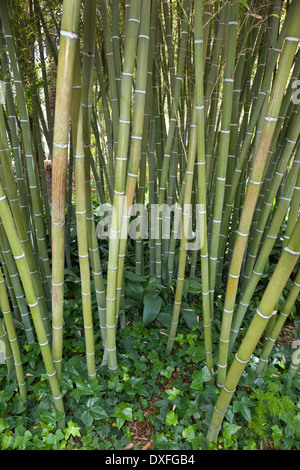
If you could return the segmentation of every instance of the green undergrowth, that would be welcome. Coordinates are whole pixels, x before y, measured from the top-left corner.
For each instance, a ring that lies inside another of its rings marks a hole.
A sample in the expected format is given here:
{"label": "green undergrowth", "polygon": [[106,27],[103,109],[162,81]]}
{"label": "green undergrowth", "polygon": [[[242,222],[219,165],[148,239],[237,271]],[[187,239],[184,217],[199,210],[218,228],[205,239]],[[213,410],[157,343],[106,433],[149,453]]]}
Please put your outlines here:
{"label": "green undergrowth", "polygon": [[275,348],[272,360],[263,377],[258,378],[255,372],[255,357],[243,375],[233,400],[227,411],[219,440],[208,445],[205,438],[213,407],[219,393],[204,362],[203,331],[196,323],[189,328],[182,320],[172,354],[165,355],[167,332],[163,325],[156,322],[145,327],[141,318],[133,308],[127,318],[127,326],[118,334],[119,367],[114,373],[101,366],[102,354],[99,336],[96,340],[97,377],[88,382],[85,360],[82,322],[76,302],[69,300],[67,304],[70,313],[66,316],[64,350],[62,389],[65,404],[66,424],[63,430],[56,425],[62,417],[55,409],[38,347],[35,343],[22,349],[28,394],[27,411],[21,402],[14,373],[8,376],[5,365],[0,366],[0,435],[1,449],[38,449],[42,450],[77,449],[123,449],[131,443],[134,449],[141,449],[142,445],[136,438],[134,425],[139,423],[141,429],[145,426],[149,432],[144,442],[151,442],[151,448],[158,450],[229,450],[233,449],[254,450],[263,448],[284,449],[298,449],[300,445],[300,411],[299,406],[300,374],[292,380],[284,367],[282,357],[287,358],[288,351],[284,345]]}

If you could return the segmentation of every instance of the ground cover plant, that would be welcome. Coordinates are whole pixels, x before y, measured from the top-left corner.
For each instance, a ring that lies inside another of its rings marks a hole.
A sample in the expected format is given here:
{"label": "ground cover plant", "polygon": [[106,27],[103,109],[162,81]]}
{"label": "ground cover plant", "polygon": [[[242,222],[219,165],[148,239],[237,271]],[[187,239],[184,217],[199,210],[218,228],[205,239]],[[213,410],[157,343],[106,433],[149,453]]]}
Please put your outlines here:
{"label": "ground cover plant", "polygon": [[299,257],[300,251],[299,114],[299,30],[300,10],[298,1],[134,0],[128,2],[95,0],[27,1],[0,1],[1,40],[0,153],[0,434],[1,449],[180,450],[229,450],[298,449],[300,445],[299,374]]}

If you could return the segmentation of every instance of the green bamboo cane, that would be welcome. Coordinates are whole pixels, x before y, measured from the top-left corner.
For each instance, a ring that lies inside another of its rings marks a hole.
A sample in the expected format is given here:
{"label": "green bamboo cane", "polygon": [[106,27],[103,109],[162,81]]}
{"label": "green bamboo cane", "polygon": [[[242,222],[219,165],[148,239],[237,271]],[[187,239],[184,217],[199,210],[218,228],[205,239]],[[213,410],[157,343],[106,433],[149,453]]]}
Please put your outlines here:
{"label": "green bamboo cane", "polygon": [[[283,247],[286,246],[294,226],[295,222],[297,219],[299,210],[300,200],[300,176],[298,173],[298,179],[295,187],[295,191],[290,205],[289,212],[289,216],[284,236],[283,245]],[[300,158],[300,150],[299,143],[298,141],[297,148],[298,146],[297,151],[293,164],[298,164],[299,166]]]}
{"label": "green bamboo cane", "polygon": [[[58,378],[53,360],[49,343],[41,314],[40,308],[28,267],[23,249],[17,233],[13,218],[9,208],[7,199],[4,193],[2,186],[0,186],[0,214],[6,234],[9,238],[11,248],[19,273],[21,279],[35,329],[43,358],[56,408],[64,414],[64,408],[63,401]],[[60,422],[60,426],[64,427],[64,417]]]}
{"label": "green bamboo cane", "polygon": [[230,349],[232,349],[240,327],[258,282],[262,275],[269,256],[278,236],[279,231],[292,199],[293,191],[295,192],[295,183],[298,177],[298,185],[300,181],[299,172],[299,164],[297,163],[293,165],[293,166],[289,175],[283,192],[280,198],[279,204],[273,217],[269,228],[267,232],[264,244],[254,265],[252,273],[240,297],[236,313],[233,318],[231,331],[230,344]]}
{"label": "green bamboo cane", "polygon": [[163,9],[165,25],[166,33],[165,31],[165,36],[168,53],[168,69],[170,73],[171,94],[174,95],[175,89],[175,74],[176,66],[175,68],[174,50],[172,36],[172,27],[170,19],[169,8],[170,7],[168,3],[169,2],[163,1],[163,6],[162,4]]}
{"label": "green bamboo cane", "polygon": [[49,135],[48,146],[50,152],[53,145],[53,131],[51,111],[50,106],[48,81],[47,76],[45,59],[41,32],[40,25],[42,13],[39,7],[37,0],[34,0],[34,5],[35,13],[37,16],[37,22],[38,32],[37,36],[39,51],[39,57],[40,55],[42,73],[44,94],[45,98],[45,104],[47,120],[47,126]]}
{"label": "green bamboo cane", "polygon": [[[91,296],[90,271],[88,248],[87,222],[86,218],[87,214],[86,193],[86,182],[84,146],[83,129],[83,117],[80,88],[73,89],[71,117],[72,127],[72,133],[74,145],[74,171],[75,175],[76,209],[77,240],[80,271],[83,319],[85,335],[87,370],[89,379],[94,378],[96,374],[95,363],[95,354]],[[79,47],[78,49],[77,60],[74,69],[74,84],[80,83]]]}
{"label": "green bamboo cane", "polygon": [[[38,278],[38,270],[35,261],[30,240],[26,228],[24,218],[24,214],[21,207],[10,161],[9,151],[6,136],[0,133],[0,144],[1,148],[0,153],[0,157],[3,173],[2,177],[6,187],[7,196],[9,200],[16,224],[21,242],[24,248],[30,269],[30,273],[34,280],[37,291],[38,299],[41,304],[43,311],[43,316],[45,325],[48,335],[50,334],[48,311],[45,301],[40,280]],[[0,105],[0,123],[3,123],[3,109]],[[0,129],[4,130],[3,125]]]}
{"label": "green bamboo cane", "polygon": [[[112,116],[112,127],[114,146],[114,151],[116,151],[116,147],[118,142],[118,134],[119,122],[120,104],[118,98],[118,89],[116,79],[115,61],[114,57],[111,34],[108,15],[107,6],[105,1],[101,0],[100,3],[100,10],[102,21],[103,30],[104,36],[105,54],[107,63],[110,95],[110,101]],[[110,164],[111,186],[114,187],[114,169],[113,162],[111,159]]]}
{"label": "green bamboo cane", "polygon": [[115,168],[115,180],[113,206],[113,214],[110,232],[107,280],[106,307],[106,328],[108,368],[114,371],[117,367],[116,344],[116,317],[119,313],[116,311],[117,287],[117,276],[119,247],[120,217],[122,213],[124,200],[127,159],[129,136],[131,91],[137,41],[140,19],[141,2],[135,0],[131,2],[128,23],[126,40],[124,62],[121,83],[120,117],[119,122],[118,145]]}
{"label": "green bamboo cane", "polygon": [[4,324],[1,318],[0,319],[0,340],[2,344],[2,347],[5,358],[5,360],[9,374],[14,368],[14,361],[10,343]]}
{"label": "green bamboo cane", "polygon": [[225,191],[226,172],[230,137],[231,112],[232,108],[233,90],[235,58],[236,48],[238,8],[238,4],[231,6],[226,20],[228,25],[228,40],[225,47],[225,62],[223,92],[223,97],[222,104],[223,106],[219,148],[218,165],[216,177],[216,190],[214,206],[212,230],[210,246],[210,265],[209,269],[211,298],[211,307],[213,307],[213,296],[214,286],[216,281],[217,263],[219,247],[219,242],[222,218],[223,206]]}
{"label": "green bamboo cane", "polygon": [[195,3],[195,28],[194,35],[195,61],[197,65],[195,72],[196,120],[197,128],[197,155],[198,197],[201,225],[200,242],[201,248],[200,252],[201,258],[201,272],[202,292],[203,314],[204,337],[206,356],[206,364],[213,375],[212,341],[211,336],[211,316],[209,296],[209,272],[208,249],[207,226],[207,201],[205,145],[204,90],[203,76],[204,70],[203,37],[202,15],[203,1]]}
{"label": "green bamboo cane", "polygon": [[9,274],[4,258],[4,256],[3,251],[0,255],[0,260],[2,265],[5,281],[6,279],[6,284],[10,301],[11,303],[12,309],[14,313],[14,318],[21,323],[22,319],[17,301],[14,290],[13,291],[12,279]]}
{"label": "green bamboo cane", "polygon": [[156,261],[155,252],[155,237],[156,223],[152,224],[152,212],[151,208],[157,203],[157,177],[155,157],[155,122],[153,118],[154,110],[152,110],[150,121],[150,126],[149,147],[148,158],[149,178],[148,182],[149,188],[149,206],[150,210],[149,217],[149,225],[150,229],[149,234],[149,252],[150,274],[151,276],[156,274],[155,265]]}
{"label": "green bamboo cane", "polygon": [[[24,91],[16,55],[14,41],[9,21],[8,7],[6,2],[2,2],[0,6],[0,16],[1,16],[5,39],[8,51],[15,84],[20,116],[20,122],[23,138],[25,158],[25,163],[24,168],[27,172],[29,184],[29,191],[32,204],[32,212],[38,236],[41,240],[41,245],[45,249],[45,242],[43,235],[44,226],[41,217],[41,204],[39,187],[36,168],[33,161],[33,151],[31,135],[29,125],[28,114]],[[45,324],[48,336],[50,336],[51,332],[49,320],[49,314],[45,299],[44,292],[40,277],[38,271],[38,267],[34,256],[33,249],[28,233],[28,227],[21,213],[25,211],[25,206],[19,207],[18,197],[15,195],[16,191],[14,179],[11,170],[5,173],[9,192],[9,198],[12,202],[12,207],[20,239],[24,249],[37,294],[39,302],[41,306],[43,319]],[[8,158],[6,153],[8,148],[7,141],[3,126],[1,126],[4,146],[4,158]],[[34,242],[35,240],[35,232],[31,232]]]}
{"label": "green bamboo cane", "polygon": [[46,301],[47,301],[49,310],[51,310],[51,269],[48,251],[48,238],[43,218],[45,211],[48,232],[50,228],[50,214],[46,182],[45,173],[43,151],[40,131],[37,119],[37,102],[38,96],[34,94],[34,90],[32,90],[33,116],[34,114],[33,123],[33,140],[35,141],[38,155],[40,170],[41,187],[43,196],[44,204],[40,206],[40,210],[39,215],[35,214],[35,219],[38,219],[39,223],[38,226],[35,222],[35,227],[39,256],[39,264],[42,276],[44,286]]}
{"label": "green bamboo cane", "polygon": [[262,375],[266,367],[272,350],[275,344],[275,342],[287,319],[297,299],[300,289],[300,273],[299,271],[289,293],[287,298],[282,309],[279,314],[275,324],[271,330],[270,336],[266,336],[264,343],[262,352],[258,363],[256,368],[256,372],[258,376]]}
{"label": "green bamboo cane", "polygon": [[118,0],[113,0],[112,3],[111,8],[112,24],[111,28],[112,36],[112,44],[113,52],[115,67],[115,77],[117,88],[117,96],[119,100],[120,98],[121,72],[121,58],[120,35],[120,6]]}
{"label": "green bamboo cane", "polygon": [[174,214],[174,218],[170,236],[170,240],[168,258],[168,279],[170,284],[172,283],[175,269],[175,261],[176,249],[177,243],[180,238],[180,234],[182,222],[182,210],[185,187],[186,175],[181,185],[180,191],[177,202],[175,203]]}
{"label": "green bamboo cane", "polygon": [[[170,122],[167,138],[164,149],[164,154],[159,183],[159,192],[158,205],[161,206],[165,201],[167,188],[166,188],[170,162],[173,145],[173,141],[176,127],[177,127],[177,117],[180,101],[179,102],[182,86],[183,75],[185,63],[188,38],[188,23],[185,19],[189,13],[189,4],[185,1],[183,5],[184,17],[182,24],[181,36],[179,48],[179,53],[177,63],[176,79],[174,96],[172,98]],[[156,233],[158,237],[156,244],[156,260],[157,270],[156,274],[159,279],[161,278],[161,232],[162,234],[161,225],[161,220],[159,217],[159,213],[157,213],[157,222]]]}
{"label": "green bamboo cane", "polygon": [[[23,174],[20,145],[18,135],[18,126],[12,89],[11,78],[7,54],[2,53],[1,60],[3,75],[4,80],[5,78],[5,97],[10,133],[10,140],[12,151],[14,156],[16,172],[16,177],[19,194],[20,202],[25,221],[27,221],[26,225],[28,230],[30,229],[29,222],[29,217],[28,202]],[[1,47],[4,49],[5,42],[2,32],[0,38]]]}
{"label": "green bamboo cane", "polygon": [[4,319],[5,324],[10,344],[14,362],[20,395],[22,402],[26,407],[27,397],[26,386],[19,345],[11,312],[10,307],[8,296],[3,275],[1,268],[0,269],[0,305]]}
{"label": "green bamboo cane", "polygon": [[[245,281],[248,277],[247,268],[248,263],[248,270],[251,270],[251,264],[253,265],[255,247],[260,243],[263,231],[263,227],[267,220],[269,213],[268,208],[272,206],[274,195],[282,179],[286,166],[285,162],[291,154],[296,143],[299,131],[299,127],[297,119],[298,114],[292,111],[294,107],[292,97],[293,89],[292,85],[299,75],[300,63],[300,57],[299,52],[295,61],[294,70],[289,85],[282,103],[280,113],[274,134],[268,157],[269,161],[263,184],[253,218],[253,222],[249,236],[249,247],[248,251],[253,253],[247,258],[246,271],[244,275]],[[260,235],[256,236],[257,230]],[[258,223],[260,226],[258,230]]]}
{"label": "green bamboo cane", "polygon": [[297,23],[300,19],[300,10],[297,11],[291,21],[280,57],[280,61],[276,75],[265,118],[263,128],[255,156],[251,173],[249,178],[247,191],[243,210],[240,221],[227,284],[223,313],[218,364],[218,384],[222,386],[226,376],[227,359],[231,324],[241,267],[253,214],[261,185],[266,161],[279,113],[284,91],[292,64],[299,39],[297,36]]}
{"label": "green bamboo cane", "polygon": [[69,166],[67,174],[67,181],[66,200],[67,210],[65,228],[65,242],[66,262],[68,269],[72,269],[71,252],[70,245],[71,247],[71,239],[70,235],[71,231],[71,222],[73,215],[72,197],[73,183],[73,150],[72,139],[70,139],[70,147]]}
{"label": "green bamboo cane", "polygon": [[260,302],[255,314],[243,340],[235,356],[235,358],[229,370],[225,381],[214,409],[206,439],[210,442],[217,440],[221,427],[224,416],[243,372],[267,324],[270,319],[277,304],[279,297],[289,278],[299,258],[300,252],[300,217],[296,224],[291,237],[281,256]]}
{"label": "green bamboo cane", "polygon": [[185,174],[186,176],[183,201],[182,224],[179,258],[176,287],[172,317],[166,349],[166,353],[170,354],[173,348],[175,338],[179,319],[185,275],[186,260],[188,244],[191,212],[191,195],[195,160],[196,156],[197,138],[196,113],[196,107],[194,107],[189,140],[189,146],[187,166]]}
{"label": "green bamboo cane", "polygon": [[[18,273],[9,244],[8,240],[3,227],[2,221],[0,221],[0,245],[2,252],[3,259],[2,260],[2,266],[5,262],[7,273],[11,282],[11,287],[15,297],[20,314],[22,323],[23,323],[27,340],[29,344],[33,343],[35,339],[29,314],[27,304],[22,287]],[[7,276],[5,280],[8,280]]]}
{"label": "green bamboo cane", "polygon": [[53,341],[52,345],[53,357],[57,369],[59,380],[61,376],[61,367],[63,343],[63,309],[64,287],[64,264],[65,258],[64,249],[65,227],[65,209],[66,179],[70,116],[74,66],[79,24],[80,0],[65,0],[63,4],[57,75],[54,131],[53,142],[52,196],[52,320],[52,333]]}
{"label": "green bamboo cane", "polygon": [[[97,77],[99,81],[100,91],[101,95],[104,118],[105,124],[105,130],[107,142],[108,152],[109,171],[108,173],[105,164],[103,165],[106,172],[107,177],[106,178],[109,189],[110,200],[113,200],[111,187],[111,183],[110,176],[113,180],[113,144],[112,125],[110,112],[108,102],[109,100],[108,91],[105,85],[102,55],[99,50],[99,48],[96,43],[95,48],[95,64]],[[97,133],[94,129],[94,134],[97,135]]]}
{"label": "green bamboo cane", "polygon": [[119,312],[121,291],[123,280],[123,273],[126,250],[128,231],[128,223],[131,215],[131,211],[135,192],[141,155],[144,125],[144,116],[146,96],[148,62],[150,18],[151,10],[150,11],[151,2],[148,0],[143,0],[142,5],[142,11],[138,43],[136,79],[135,96],[133,115],[132,131],[127,173],[125,192],[125,198],[120,230],[120,236],[118,268],[117,291],[117,303],[116,312]]}
{"label": "green bamboo cane", "polygon": [[[295,3],[292,3],[288,11],[287,17],[283,25],[275,47],[271,46],[268,53],[267,62],[265,63],[264,53],[259,60],[259,66],[257,70],[252,92],[254,95],[256,89],[259,85],[261,78],[260,76],[263,70],[265,71],[262,83],[253,107],[252,108],[250,117],[248,122],[249,108],[245,108],[244,116],[242,125],[246,130],[244,138],[242,138],[243,132],[240,133],[240,142],[241,142],[239,158],[235,170],[231,186],[230,194],[225,208],[225,212],[222,223],[224,228],[220,229],[222,233],[226,233],[231,209],[239,181],[241,175],[247,158],[255,130],[256,123],[257,123],[263,104],[270,93],[270,85],[272,74],[275,68],[279,53],[282,47],[283,41],[285,36],[294,12]],[[265,43],[267,46],[269,43],[269,39],[267,36]]]}
{"label": "green bamboo cane", "polygon": [[9,19],[9,13],[6,1],[1,3],[0,13],[3,25],[5,39],[9,53],[11,66],[13,73],[16,89],[17,98],[19,106],[20,120],[23,138],[25,158],[26,162],[25,167],[27,171],[29,184],[29,193],[31,198],[32,210],[36,232],[31,233],[34,239],[37,233],[38,242],[37,244],[41,257],[44,257],[45,250],[47,249],[44,237],[44,221],[41,217],[41,212],[42,208],[37,169],[33,158],[34,152],[34,146],[32,140],[27,107],[25,99],[25,95],[16,54],[14,40],[11,29]]}
{"label": "green bamboo cane", "polygon": [[53,57],[55,64],[57,64],[58,58],[58,54],[54,39],[53,38],[50,33],[41,8],[39,2],[35,2],[35,8],[36,10],[42,25],[45,36],[46,36],[48,45],[51,52],[51,56]]}
{"label": "green bamboo cane", "polygon": [[218,75],[219,61],[221,54],[225,31],[225,20],[226,8],[225,3],[221,8],[220,16],[218,22],[216,19],[214,26],[216,31],[213,39],[214,41],[213,54],[211,60],[209,71],[205,81],[205,91],[204,89],[205,96],[204,100],[205,102],[206,118],[208,111],[208,103],[211,98],[214,87],[218,80],[217,79]]}
{"label": "green bamboo cane", "polygon": [[252,270],[260,244],[263,235],[263,231],[267,222],[275,196],[284,175],[284,173],[291,155],[294,149],[300,129],[300,117],[299,113],[295,113],[292,117],[289,126],[290,131],[287,134],[282,151],[280,160],[277,165],[273,178],[263,201],[263,207],[260,212],[259,218],[256,225],[256,229],[247,251],[247,259],[244,276],[248,278],[249,274]]}
{"label": "green bamboo cane", "polygon": [[82,77],[82,88],[81,103],[82,109],[83,131],[85,162],[85,174],[86,186],[85,190],[86,204],[87,231],[89,252],[95,288],[101,333],[104,354],[103,355],[103,364],[106,364],[106,318],[105,295],[105,290],[99,251],[93,213],[92,197],[90,177],[91,165],[93,158],[91,154],[91,140],[90,136],[92,101],[92,92],[93,74],[95,50],[95,30],[96,8],[96,1],[85,3],[84,29],[83,46]]}

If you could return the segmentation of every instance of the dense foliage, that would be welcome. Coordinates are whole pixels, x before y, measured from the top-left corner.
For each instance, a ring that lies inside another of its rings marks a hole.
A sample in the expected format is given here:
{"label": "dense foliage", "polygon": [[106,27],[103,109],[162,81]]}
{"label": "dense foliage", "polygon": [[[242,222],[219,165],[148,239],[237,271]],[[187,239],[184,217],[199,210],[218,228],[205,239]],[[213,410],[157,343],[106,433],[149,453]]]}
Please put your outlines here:
{"label": "dense foliage", "polygon": [[251,1],[197,0],[65,1],[5,0],[0,2],[1,91],[0,116],[0,436],[2,449],[98,449],[213,450],[296,449],[300,448],[299,369],[300,143],[299,82],[300,67],[299,32],[300,10],[298,0]]}

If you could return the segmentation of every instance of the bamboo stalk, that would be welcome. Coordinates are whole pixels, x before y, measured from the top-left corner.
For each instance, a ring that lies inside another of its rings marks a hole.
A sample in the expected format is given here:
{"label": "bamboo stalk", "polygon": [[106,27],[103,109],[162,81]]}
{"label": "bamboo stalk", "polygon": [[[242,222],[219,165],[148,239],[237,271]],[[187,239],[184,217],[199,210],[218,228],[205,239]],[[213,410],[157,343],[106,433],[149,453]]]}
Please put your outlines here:
{"label": "bamboo stalk", "polygon": [[212,374],[213,372],[212,339],[210,302],[209,281],[208,239],[207,232],[207,199],[206,194],[207,190],[206,183],[205,135],[204,100],[204,90],[203,75],[204,71],[203,36],[202,13],[203,1],[195,3],[195,34],[194,32],[195,61],[197,65],[195,72],[196,121],[197,127],[197,155],[198,197],[200,222],[201,226],[200,241],[201,248],[200,252],[201,258],[201,272],[202,292],[203,314],[204,337],[206,357],[206,364]]}
{"label": "bamboo stalk", "polygon": [[280,258],[261,300],[257,310],[242,342],[235,356],[235,358],[229,370],[225,381],[214,409],[206,439],[211,442],[216,440],[220,431],[224,415],[235,391],[241,376],[268,322],[272,316],[280,295],[288,280],[295,266],[300,254],[300,217],[298,219],[292,235]]}
{"label": "bamboo stalk", "polygon": [[[51,389],[56,408],[64,415],[64,406],[57,373],[53,360],[50,347],[40,309],[34,287],[26,261],[25,254],[18,236],[12,215],[9,208],[7,199],[4,193],[2,186],[0,186],[0,214],[6,234],[9,238],[11,249],[20,275],[35,329],[43,358]],[[64,416],[60,422],[60,426],[64,428]]]}
{"label": "bamboo stalk", "polygon": [[278,316],[269,336],[266,336],[264,343],[263,349],[258,363],[256,368],[256,372],[258,376],[262,375],[268,363],[268,359],[275,344],[275,342],[287,319],[297,299],[300,289],[300,273],[299,271],[289,293],[284,305]]}
{"label": "bamboo stalk", "polygon": [[300,19],[300,10],[297,10],[290,24],[280,57],[280,61],[268,105],[263,128],[254,159],[251,173],[249,177],[248,186],[243,209],[240,220],[234,250],[232,257],[226,291],[223,314],[218,364],[218,385],[222,386],[226,376],[227,359],[231,325],[235,302],[236,295],[243,257],[249,233],[249,230],[260,188],[270,145],[277,121],[285,87],[288,79],[289,72],[293,63],[295,53],[299,39],[297,36],[297,23]]}
{"label": "bamboo stalk", "polygon": [[85,336],[86,351],[87,371],[89,379],[94,378],[96,374],[94,336],[92,310],[90,276],[90,266],[88,250],[87,217],[86,190],[86,173],[84,147],[83,122],[83,112],[81,102],[81,90],[77,83],[81,82],[80,78],[79,45],[77,48],[77,60],[74,67],[74,80],[71,115],[73,145],[74,149],[75,196],[76,216],[78,252],[80,271],[83,320]]}
{"label": "bamboo stalk", "polygon": [[5,324],[10,344],[14,362],[20,395],[22,402],[26,407],[27,397],[25,378],[22,363],[19,344],[18,343],[18,338],[17,338],[12,316],[7,292],[3,275],[1,268],[0,269],[0,305],[4,319]]}
{"label": "bamboo stalk", "polygon": [[124,62],[121,83],[121,91],[120,112],[118,136],[118,144],[115,168],[115,179],[112,222],[110,231],[108,269],[107,276],[106,311],[106,317],[107,341],[106,346],[108,362],[108,368],[113,371],[117,368],[116,345],[116,318],[118,314],[116,310],[117,289],[117,276],[119,247],[120,217],[122,213],[124,200],[128,145],[129,137],[130,115],[131,90],[135,55],[140,19],[141,2],[134,0],[130,4],[125,50]]}
{"label": "bamboo stalk", "polygon": [[53,355],[59,378],[61,377],[61,367],[63,343],[63,309],[64,287],[64,267],[65,207],[66,179],[69,133],[69,122],[70,118],[73,77],[79,22],[80,0],[65,0],[63,5],[57,73],[55,115],[53,145],[52,195],[52,331],[53,341],[52,345]]}

